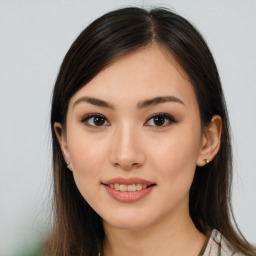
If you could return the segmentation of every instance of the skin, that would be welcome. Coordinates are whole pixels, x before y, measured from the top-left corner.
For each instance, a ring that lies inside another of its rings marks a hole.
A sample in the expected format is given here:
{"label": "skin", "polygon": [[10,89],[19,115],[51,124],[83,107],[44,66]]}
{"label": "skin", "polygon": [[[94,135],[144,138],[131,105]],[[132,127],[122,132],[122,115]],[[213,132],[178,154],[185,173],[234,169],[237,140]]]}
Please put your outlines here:
{"label": "skin", "polygon": [[[73,173],[76,184],[83,197],[102,218],[106,236],[104,247],[104,255],[198,255],[205,241],[206,237],[196,229],[189,215],[189,190],[193,180],[196,166],[203,166],[206,158],[210,160],[217,154],[219,148],[221,129],[221,117],[213,116],[211,123],[202,129],[200,119],[198,103],[191,83],[186,75],[168,51],[163,46],[155,45],[138,50],[121,57],[116,60],[76,93],[70,100],[67,115],[67,121],[65,131],[60,123],[55,123],[55,129],[65,160],[70,162],[69,167]],[[102,182],[117,177],[136,177],[154,182],[156,185],[147,196],[138,201],[130,203],[123,203],[115,200],[107,192]],[[141,106],[143,101],[162,96],[172,96],[177,100]],[[158,127],[151,115],[162,113],[172,116],[175,121],[163,118],[164,124]],[[96,126],[93,118],[85,120],[85,115],[99,113],[104,116],[102,125]],[[96,105],[85,101],[84,97],[96,98],[108,103],[109,107]]]}

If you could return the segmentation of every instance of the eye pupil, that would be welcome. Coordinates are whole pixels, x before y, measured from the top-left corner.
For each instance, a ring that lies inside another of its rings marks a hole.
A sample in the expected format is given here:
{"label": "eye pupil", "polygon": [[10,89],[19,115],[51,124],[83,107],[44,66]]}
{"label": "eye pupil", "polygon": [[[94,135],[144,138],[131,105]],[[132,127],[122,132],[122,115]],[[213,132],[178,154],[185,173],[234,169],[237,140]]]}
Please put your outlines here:
{"label": "eye pupil", "polygon": [[162,126],[165,122],[165,117],[161,116],[156,116],[156,118],[155,116],[153,120],[155,125],[158,126]]}
{"label": "eye pupil", "polygon": [[103,117],[98,116],[94,117],[94,121],[93,119],[95,125],[97,126],[101,126],[104,125],[105,121],[105,119]]}

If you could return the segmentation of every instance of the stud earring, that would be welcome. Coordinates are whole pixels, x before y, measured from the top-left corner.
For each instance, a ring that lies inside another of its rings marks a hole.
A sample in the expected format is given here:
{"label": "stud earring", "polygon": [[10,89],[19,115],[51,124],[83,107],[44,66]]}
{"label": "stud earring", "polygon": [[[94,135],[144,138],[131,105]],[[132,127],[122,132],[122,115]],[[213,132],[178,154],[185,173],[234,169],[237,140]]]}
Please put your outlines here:
{"label": "stud earring", "polygon": [[208,159],[204,159],[206,165],[207,164],[211,161]]}
{"label": "stud earring", "polygon": [[67,168],[70,163],[68,160],[66,163]]}

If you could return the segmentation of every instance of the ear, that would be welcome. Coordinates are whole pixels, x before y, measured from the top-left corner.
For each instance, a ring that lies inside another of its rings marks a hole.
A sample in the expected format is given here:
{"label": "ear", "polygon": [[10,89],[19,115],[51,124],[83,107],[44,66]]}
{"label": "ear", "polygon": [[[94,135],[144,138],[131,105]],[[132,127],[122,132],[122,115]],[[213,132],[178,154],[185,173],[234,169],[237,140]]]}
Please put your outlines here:
{"label": "ear", "polygon": [[219,151],[221,138],[222,124],[222,120],[220,116],[218,115],[214,115],[211,120],[211,121],[208,126],[204,128],[204,131],[202,137],[201,149],[200,150],[197,161],[197,166],[203,166],[207,164],[207,160],[211,161]]}
{"label": "ear", "polygon": [[[57,138],[60,145],[60,146],[64,160],[66,161],[64,162],[70,162],[70,157],[67,143],[66,136],[66,135],[62,126],[61,123],[55,122],[54,125],[54,130]],[[70,170],[71,165],[69,165],[68,167]]]}

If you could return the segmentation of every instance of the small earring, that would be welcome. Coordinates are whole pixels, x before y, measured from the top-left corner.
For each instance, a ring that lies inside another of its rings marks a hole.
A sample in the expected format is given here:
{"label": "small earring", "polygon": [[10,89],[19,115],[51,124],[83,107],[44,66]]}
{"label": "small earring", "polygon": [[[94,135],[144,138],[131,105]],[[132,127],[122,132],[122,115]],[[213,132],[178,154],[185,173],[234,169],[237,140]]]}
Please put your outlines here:
{"label": "small earring", "polygon": [[70,163],[68,160],[66,163],[66,166],[67,168]]}
{"label": "small earring", "polygon": [[207,164],[211,161],[208,159],[204,159],[206,165]]}

